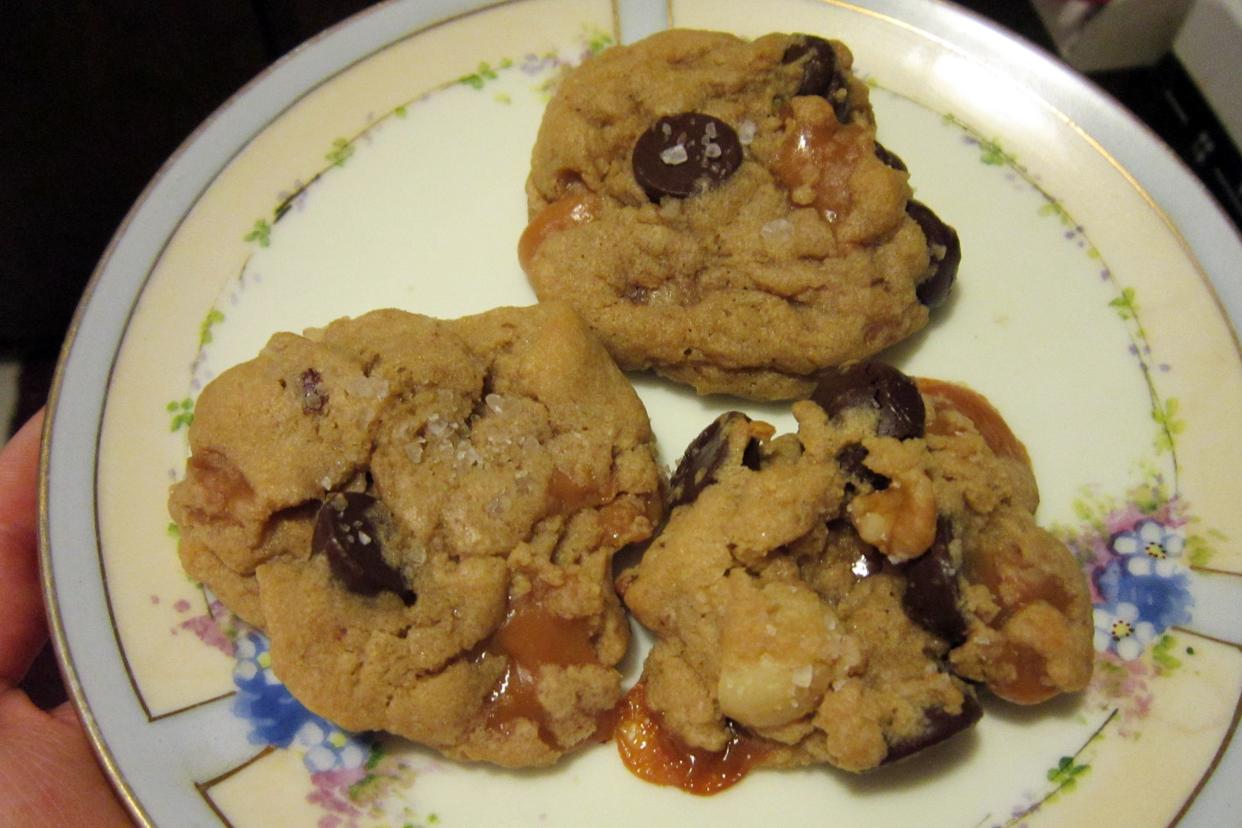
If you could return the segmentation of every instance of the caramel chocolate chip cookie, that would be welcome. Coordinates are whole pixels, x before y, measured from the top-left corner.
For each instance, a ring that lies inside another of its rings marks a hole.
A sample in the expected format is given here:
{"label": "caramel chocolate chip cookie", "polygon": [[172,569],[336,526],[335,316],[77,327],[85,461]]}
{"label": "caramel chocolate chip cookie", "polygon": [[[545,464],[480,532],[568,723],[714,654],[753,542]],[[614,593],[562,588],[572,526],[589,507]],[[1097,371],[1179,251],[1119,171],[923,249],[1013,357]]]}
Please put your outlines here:
{"label": "caramel chocolate chip cookie", "polygon": [[187,571],[210,587],[232,610],[270,635],[273,670],[305,706],[348,729],[388,731],[431,746],[452,757],[516,766],[545,765],[592,738],[607,737],[621,689],[617,665],[628,648],[628,623],[610,582],[613,552],[648,536],[662,515],[661,480],[646,412],[626,379],[572,311],[556,303],[444,321],[386,309],[302,335],[276,334],[257,358],[224,372],[203,391],[196,405],[186,477],[171,491],[170,510],[180,528],[180,553]]}
{"label": "caramel chocolate chip cookie", "polygon": [[876,127],[866,85],[852,73],[853,57],[845,45],[808,35],[772,34],[750,42],[722,33],[674,30],[597,55],[566,76],[548,107],[533,152],[527,188],[530,222],[519,243],[519,257],[540,299],[567,301],[583,316],[624,369],[650,369],[706,393],[721,392],[766,399],[804,397],[814,386],[817,372],[874,354],[917,331],[950,292],[962,253],[956,232],[912,197],[905,163],[876,142]]}
{"label": "caramel chocolate chip cookie", "polygon": [[965,730],[980,718],[979,684],[1005,699],[1025,705],[1086,687],[1093,666],[1091,608],[1086,581],[1068,549],[1035,523],[1036,486],[1025,449],[985,398],[957,384],[911,378],[881,364],[862,364],[827,375],[810,399],[793,405],[799,432],[776,437],[772,427],[737,412],[722,415],[689,446],[672,479],[669,519],[636,563],[617,580],[626,606],[657,638],[617,733],[626,762],[647,777],[709,792],[736,780],[751,765],[790,766],[824,762],[856,773],[899,759]]}

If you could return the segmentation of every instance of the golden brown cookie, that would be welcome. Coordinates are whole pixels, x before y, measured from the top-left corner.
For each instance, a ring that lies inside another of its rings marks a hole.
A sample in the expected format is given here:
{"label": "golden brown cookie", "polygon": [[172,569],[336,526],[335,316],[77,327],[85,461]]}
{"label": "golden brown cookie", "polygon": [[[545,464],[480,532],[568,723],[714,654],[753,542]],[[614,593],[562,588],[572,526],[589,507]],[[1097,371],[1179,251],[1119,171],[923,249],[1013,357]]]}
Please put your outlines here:
{"label": "golden brown cookie", "polygon": [[647,416],[639,399],[602,347],[567,306],[546,303],[444,322],[391,309],[339,321],[308,335],[276,334],[257,358],[225,372],[204,389],[196,405],[186,478],[172,489],[169,509],[180,527],[180,553],[188,572],[214,590],[231,609],[268,632],[274,672],[308,708],[350,730],[386,730],[436,748],[450,756],[514,766],[543,765],[608,730],[621,687],[617,665],[628,648],[628,623],[610,582],[612,555],[619,547],[647,537],[661,516],[660,478]]}
{"label": "golden brown cookie", "polygon": [[912,200],[905,164],[878,144],[867,86],[851,73],[853,57],[843,44],[805,35],[769,35],[750,42],[722,33],[674,30],[593,57],[566,77],[546,110],[533,152],[527,188],[530,222],[519,244],[519,257],[540,299],[567,301],[583,316],[624,369],[651,369],[704,393],[723,392],[754,398],[795,398],[810,392],[815,372],[874,354],[925,326],[930,307],[946,299],[961,256],[956,234],[926,207]]}
{"label": "golden brown cookie", "polygon": [[[985,399],[960,385],[911,379],[877,362],[827,374],[810,401],[793,404],[799,432],[774,437],[772,427],[737,412],[722,415],[689,446],[671,481],[669,521],[617,583],[627,607],[656,637],[637,696],[631,698],[617,735],[626,762],[650,778],[709,791],[734,781],[751,765],[785,766],[824,763],[859,772],[906,756],[969,727],[982,715],[972,682],[1014,702],[1031,703],[1084,688],[1092,672],[1091,609],[1086,581],[1068,549],[1034,522],[1037,490],[1025,449]],[[716,762],[714,776],[667,774],[668,767],[708,766]]]}

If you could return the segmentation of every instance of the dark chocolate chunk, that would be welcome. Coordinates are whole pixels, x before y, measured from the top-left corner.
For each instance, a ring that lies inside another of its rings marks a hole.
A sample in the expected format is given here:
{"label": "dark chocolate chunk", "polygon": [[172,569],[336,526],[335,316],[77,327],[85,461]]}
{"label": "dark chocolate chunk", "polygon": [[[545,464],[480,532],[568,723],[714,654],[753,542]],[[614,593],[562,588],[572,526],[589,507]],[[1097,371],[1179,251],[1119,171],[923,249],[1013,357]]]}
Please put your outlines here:
{"label": "dark chocolate chunk", "polygon": [[869,451],[860,443],[850,443],[840,449],[836,455],[836,459],[842,470],[851,477],[870,486],[873,490],[881,491],[887,488],[891,482],[889,478],[870,469],[864,463]]}
{"label": "dark chocolate chunk", "polygon": [[308,368],[300,375],[300,386],[302,410],[308,414],[321,412],[328,400],[328,394],[323,384],[322,377],[314,368]]}
{"label": "dark chocolate chunk", "polygon": [[742,163],[742,146],[735,131],[723,121],[703,113],[687,112],[662,117],[638,138],[632,154],[632,167],[636,179],[650,200],[657,203],[663,195],[683,198],[698,194],[728,179]]}
{"label": "dark chocolate chunk", "polygon": [[801,96],[812,95],[823,97],[829,101],[839,122],[846,123],[849,117],[848,89],[847,80],[839,65],[836,54],[828,41],[812,35],[797,35],[793,43],[787,48],[782,57],[782,63],[789,64],[805,58],[803,65],[803,76],[796,94]]}
{"label": "dark chocolate chunk", "polygon": [[878,142],[875,143],[875,153],[878,159],[883,163],[893,169],[904,172],[909,171],[903,160],[897,155],[889,150]]}
{"label": "dark chocolate chunk", "polygon": [[944,517],[939,517],[937,524],[935,539],[930,548],[919,557],[900,566],[906,580],[902,603],[907,616],[913,621],[944,640],[953,648],[966,640],[966,623],[960,611],[957,572],[948,548],[953,536],[951,521]]}
{"label": "dark chocolate chunk", "polygon": [[333,575],[349,590],[358,594],[370,596],[386,590],[396,593],[408,606],[414,603],[416,595],[406,587],[402,575],[385,560],[382,553],[382,538],[376,521],[385,519],[379,511],[385,507],[375,498],[367,494],[347,492],[330,494],[318,511],[312,537],[312,552],[326,554]]}
{"label": "dark chocolate chunk", "polygon": [[930,708],[924,711],[926,726],[922,733],[917,736],[890,745],[883,764],[892,763],[945,740],[954,735],[974,725],[982,717],[982,709],[974,696],[967,691],[964,695],[961,711],[953,715],[940,708]]}
{"label": "dark chocolate chunk", "polygon": [[879,362],[862,362],[842,369],[830,370],[820,376],[818,384],[810,399],[821,406],[831,418],[849,409],[860,408],[872,410],[878,413],[877,435],[906,439],[924,436],[925,406],[917,387],[911,379],[896,369]]}
{"label": "dark chocolate chunk", "polygon": [[756,438],[751,438],[747,443],[742,456],[742,464],[747,468],[756,471],[760,470],[762,459],[760,441]]}
{"label": "dark chocolate chunk", "polygon": [[728,457],[728,424],[738,418],[750,421],[748,416],[735,411],[722,414],[701,432],[688,446],[670,480],[669,508],[693,502],[703,490],[716,481],[715,474]]}
{"label": "dark chocolate chunk", "polygon": [[912,199],[908,202],[906,211],[919,225],[927,240],[930,258],[928,273],[916,288],[916,296],[922,304],[930,308],[936,307],[943,303],[949,294],[956,277],[961,258],[960,240],[955,230],[940,219],[932,210],[922,203]]}

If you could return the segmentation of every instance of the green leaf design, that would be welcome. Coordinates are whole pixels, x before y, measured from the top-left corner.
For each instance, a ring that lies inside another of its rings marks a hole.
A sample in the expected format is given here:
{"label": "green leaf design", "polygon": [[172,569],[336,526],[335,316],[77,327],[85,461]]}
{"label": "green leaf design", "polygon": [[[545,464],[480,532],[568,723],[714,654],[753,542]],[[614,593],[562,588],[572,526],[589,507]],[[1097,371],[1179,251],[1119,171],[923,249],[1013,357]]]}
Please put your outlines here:
{"label": "green leaf design", "polygon": [[199,344],[200,348],[213,342],[212,328],[226,319],[223,313],[217,309],[213,308],[206,315],[204,319],[200,324],[199,335]]}
{"label": "green leaf design", "polygon": [[1059,790],[1072,789],[1078,778],[1087,773],[1091,769],[1089,764],[1075,762],[1072,756],[1062,756],[1057,765],[1047,772],[1047,779],[1057,785]]}
{"label": "green leaf design", "polygon": [[[480,62],[475,72],[459,77],[458,82],[478,90],[483,89],[487,81],[495,80],[499,77],[495,69],[488,62]],[[500,61],[499,68],[504,69],[511,67],[513,63],[512,59],[505,58]]]}
{"label": "green leaf design", "polygon": [[1038,214],[1045,217],[1050,216],[1056,216],[1063,226],[1073,226],[1074,222],[1063,204],[1057,200],[1049,197],[1049,200],[1039,208]]}
{"label": "green leaf design", "polygon": [[346,162],[354,153],[354,146],[350,139],[342,138],[338,138],[333,141],[332,147],[325,157],[333,166],[342,167]]}
{"label": "green leaf design", "polygon": [[193,423],[193,401],[190,397],[183,400],[169,402],[165,407],[166,411],[172,414],[170,425],[170,431],[175,432],[184,427],[188,428]]}
{"label": "green leaf design", "polygon": [[981,154],[980,159],[983,164],[993,166],[1002,166],[1011,162],[1011,157],[1002,148],[998,139],[994,138],[991,140],[980,140],[979,143]]}
{"label": "green leaf design", "polygon": [[384,756],[385,752],[381,744],[377,743],[372,745],[371,750],[363,768],[368,771],[374,770]]}
{"label": "green leaf design", "polygon": [[1187,535],[1186,540],[1186,552],[1190,565],[1200,567],[1207,566],[1215,554],[1212,541],[1224,541],[1227,537],[1217,529],[1211,529],[1207,531],[1208,538],[1196,533]]}
{"label": "green leaf design", "polygon": [[1176,644],[1176,637],[1165,633],[1151,649],[1152,658],[1157,666],[1157,670],[1160,675],[1168,675],[1181,666],[1182,662],[1172,655],[1172,651]]}
{"label": "green leaf design", "polygon": [[1173,452],[1176,437],[1185,432],[1185,421],[1178,416],[1180,405],[1178,398],[1170,397],[1161,405],[1159,400],[1154,400],[1151,414],[1152,418],[1160,428],[1156,441],[1156,446],[1158,453]]}
{"label": "green leaf design", "polygon": [[1109,302],[1109,306],[1114,308],[1118,315],[1123,321],[1127,321],[1135,319],[1139,310],[1134,289],[1130,286],[1122,290],[1121,295],[1113,299]]}
{"label": "green leaf design", "polygon": [[257,242],[259,246],[265,248],[270,245],[270,240],[271,226],[264,218],[260,218],[255,221],[254,227],[247,234],[243,235],[243,240],[249,242]]}
{"label": "green leaf design", "polygon": [[597,55],[614,44],[613,38],[608,34],[598,29],[594,29],[588,32],[587,39],[587,47],[592,55]]}

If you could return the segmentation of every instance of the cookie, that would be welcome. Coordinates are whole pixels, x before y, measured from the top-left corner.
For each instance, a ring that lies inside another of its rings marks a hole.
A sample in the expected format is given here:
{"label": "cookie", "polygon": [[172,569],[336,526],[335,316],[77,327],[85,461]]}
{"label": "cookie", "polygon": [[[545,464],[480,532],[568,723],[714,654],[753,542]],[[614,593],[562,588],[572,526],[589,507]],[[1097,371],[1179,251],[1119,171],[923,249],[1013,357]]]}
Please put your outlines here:
{"label": "cookie", "polygon": [[876,142],[876,125],[866,85],[852,73],[853,57],[845,45],[806,35],[771,34],[750,42],[722,33],[674,30],[601,53],[567,75],[548,105],[532,154],[527,193],[530,221],[519,243],[519,258],[540,299],[567,301],[583,316],[624,369],[650,369],[705,393],[719,392],[764,399],[804,397],[814,386],[816,372],[874,354],[919,330],[949,293],[962,254],[956,232],[912,197],[904,162]]}
{"label": "cookie", "polygon": [[429,745],[452,757],[516,766],[546,765],[585,742],[608,735],[621,687],[617,666],[628,646],[628,622],[611,584],[611,558],[618,548],[647,537],[662,516],[661,479],[646,411],[623,375],[572,311],[553,303],[442,321],[389,309],[338,321],[306,335],[275,334],[257,358],[226,371],[204,389],[197,402],[185,479],[170,492],[170,511],[180,528],[180,554],[186,568],[238,614],[268,633],[274,672],[306,707],[352,731],[384,730]]}
{"label": "cookie", "polygon": [[1029,704],[1086,687],[1093,666],[1091,607],[1085,578],[1068,549],[1034,522],[1038,493],[1025,449],[985,398],[959,385],[910,378],[887,366],[866,363],[828,375],[809,400],[793,404],[798,432],[777,437],[772,427],[735,411],[718,418],[688,448],[670,482],[670,518],[636,563],[617,578],[625,604],[656,639],[617,732],[626,763],[648,778],[706,793],[732,783],[752,765],[785,766],[825,763],[856,773],[898,760],[966,729],[981,717],[976,685],[1014,703]]}

